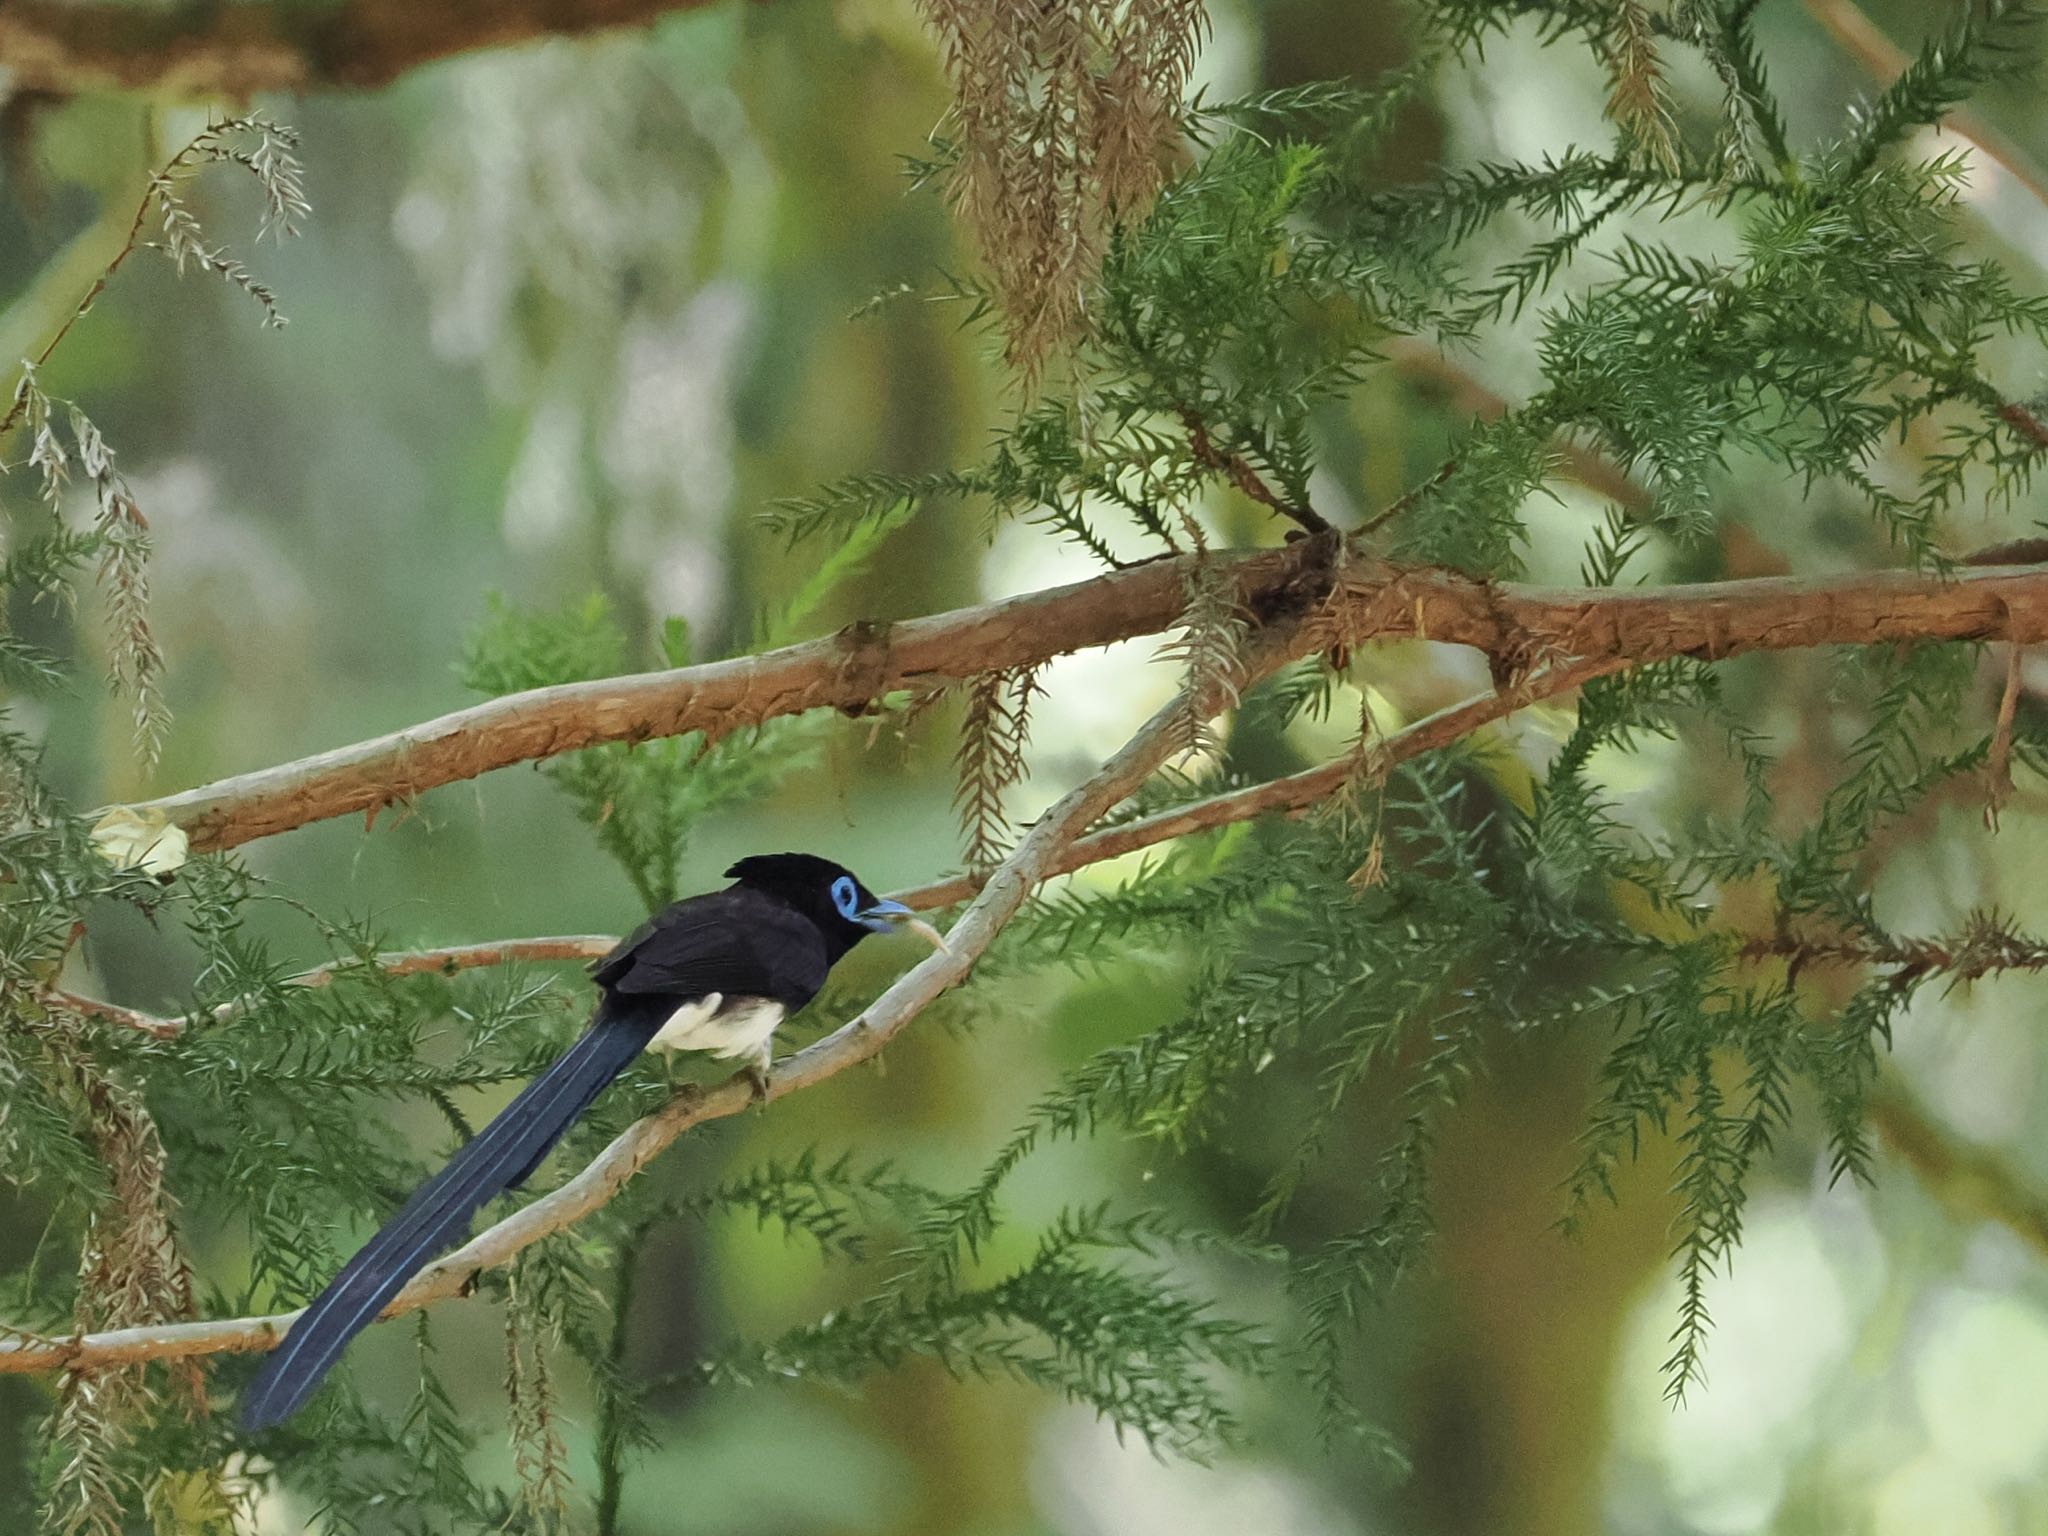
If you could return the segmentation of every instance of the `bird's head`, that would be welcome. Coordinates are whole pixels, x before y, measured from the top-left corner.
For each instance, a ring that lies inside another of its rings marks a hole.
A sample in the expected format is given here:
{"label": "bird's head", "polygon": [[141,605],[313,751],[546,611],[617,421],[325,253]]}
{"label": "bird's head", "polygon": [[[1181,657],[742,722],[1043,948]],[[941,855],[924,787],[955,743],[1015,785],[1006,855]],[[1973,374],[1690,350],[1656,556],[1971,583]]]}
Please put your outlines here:
{"label": "bird's head", "polygon": [[819,929],[849,947],[870,932],[889,932],[902,928],[917,933],[940,950],[947,947],[940,933],[903,904],[878,897],[841,865],[815,855],[788,852],[747,857],[727,869],[726,877],[773,896],[807,916]]}

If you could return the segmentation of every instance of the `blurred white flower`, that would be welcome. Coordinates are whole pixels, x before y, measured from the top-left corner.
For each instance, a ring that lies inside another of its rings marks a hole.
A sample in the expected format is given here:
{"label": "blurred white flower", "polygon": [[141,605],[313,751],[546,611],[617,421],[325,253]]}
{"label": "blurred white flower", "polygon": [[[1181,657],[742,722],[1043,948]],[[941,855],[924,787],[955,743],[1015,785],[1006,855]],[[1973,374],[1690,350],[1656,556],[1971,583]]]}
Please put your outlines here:
{"label": "blurred white flower", "polygon": [[2032,1479],[2048,1455],[2048,1399],[2040,1388],[2048,1372],[2048,1321],[2038,1309],[2018,1297],[1978,1293],[1946,1297],[1913,1368],[1914,1395],[1934,1448],[1945,1460],[1980,1481],[1997,1482]]}
{"label": "blurred white flower", "polygon": [[1138,1440],[1120,1438],[1112,1426],[1079,1412],[1052,1417],[1041,1440],[1033,1480],[1038,1502],[1050,1527],[1066,1536],[1311,1536],[1342,1536],[1359,1528],[1318,1489],[1283,1466],[1239,1459],[1215,1467],[1162,1459]]}

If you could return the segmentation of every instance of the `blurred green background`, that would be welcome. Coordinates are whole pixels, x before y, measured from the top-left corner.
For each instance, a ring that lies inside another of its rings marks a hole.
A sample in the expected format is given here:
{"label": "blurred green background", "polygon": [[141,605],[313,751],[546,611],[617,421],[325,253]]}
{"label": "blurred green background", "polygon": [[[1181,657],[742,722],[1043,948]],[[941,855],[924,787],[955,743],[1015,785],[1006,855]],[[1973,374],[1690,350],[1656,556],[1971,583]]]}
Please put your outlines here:
{"label": "blurred green background", "polygon": [[[53,360],[44,384],[86,406],[116,451],[156,534],[155,603],[177,725],[153,779],[132,768],[125,706],[90,689],[23,717],[46,736],[56,786],[80,806],[167,792],[401,726],[467,703],[454,666],[492,591],[544,608],[603,591],[649,666],[663,619],[684,615],[703,655],[740,648],[817,556],[783,550],[754,515],[843,473],[935,469],[971,458],[1008,402],[984,338],[923,296],[973,257],[940,198],[910,191],[901,169],[949,104],[933,48],[908,0],[775,0],[678,16],[648,32],[484,53],[421,69],[388,91],[265,103],[303,133],[313,215],[300,239],[251,251],[252,189],[212,174],[191,195],[213,239],[235,245],[292,319],[280,333],[228,287],[139,256]],[[628,1491],[627,1528],[644,1533],[1150,1533],[2001,1532],[2048,1531],[2048,1292],[2040,1252],[1889,1159],[1875,1190],[1830,1186],[1816,1145],[1788,1140],[1755,1199],[1739,1264],[1715,1293],[1710,1387],[1679,1410],[1662,1402],[1668,1149],[1652,1148],[1617,1208],[1569,1243],[1553,1232],[1595,1048],[1503,1039],[1443,1149],[1435,1264],[1363,1328],[1369,1410],[1410,1448],[1413,1475],[1321,1448],[1285,1384],[1245,1407],[1247,1443],[1207,1468],[1160,1460],[1057,1401],[911,1366],[850,1395],[814,1388],[668,1395]],[[538,774],[512,769],[379,818],[308,827],[246,851],[282,892],[411,944],[629,928],[641,915],[625,882]],[[950,1187],[969,1178],[1059,1069],[1165,1015],[1173,989],[1139,973],[1013,988],[978,1032],[914,1031],[885,1063],[679,1148],[652,1175],[681,1187],[768,1149],[864,1147]],[[204,112],[104,97],[14,109],[0,215],[0,355],[36,349],[120,239],[149,171],[204,123]],[[929,879],[958,864],[945,724],[929,720],[899,744],[847,725],[819,771],[702,833],[687,883],[706,887],[737,853],[793,845],[843,858],[879,890]],[[1903,1074],[1935,1115],[2045,1177],[2037,983],[2014,979],[1920,1002],[1898,1044]],[[728,1331],[766,1331],[831,1306],[836,1281],[805,1252],[736,1220],[668,1236],[642,1274],[637,1363],[657,1374]],[[1420,178],[1439,162],[1603,139],[1598,62],[1512,33],[1403,126],[1386,174]],[[1013,1186],[1025,1223],[1114,1188],[1231,1222],[1288,1149],[1288,1129],[1251,1118],[1210,1155],[1104,1142],[1040,1155]],[[1330,75],[1372,76],[1402,57],[1390,8],[1335,0],[1220,1],[1198,76],[1211,97]],[[993,540],[971,510],[896,540],[830,618],[894,618],[1087,574],[1082,558],[1021,527]],[[1387,368],[1361,388],[1326,469],[1325,510],[1369,510],[1433,459],[1471,400],[1428,368]],[[2039,926],[2043,801],[2023,792],[1992,845],[1966,805],[1931,814],[1896,867],[1929,918],[1989,898]],[[1144,645],[1055,667],[1019,812],[1043,805],[1172,686]],[[1774,486],[1731,506],[1728,571],[1826,570],[1871,559],[1867,525]],[[1802,6],[1775,3],[1761,25],[1800,138],[1834,122],[1871,76]],[[179,936],[132,920],[93,934],[80,988],[175,1012],[191,976]],[[1970,195],[1971,234],[2038,292],[2048,208],[1989,167]],[[434,1314],[475,1423],[502,1413],[499,1327],[475,1304]],[[1671,810],[1724,791],[1712,762],[1673,746],[1615,765],[1632,802]],[[1744,695],[1768,729],[1826,696],[1825,660],[1785,657],[1739,669]],[[1421,711],[1484,682],[1473,658],[1409,648],[1386,682],[1391,711]],[[1543,514],[1531,572],[1568,580],[1600,503],[1588,493]],[[1508,397],[1535,378],[1526,328],[1457,366]],[[411,1331],[384,1328],[355,1353],[366,1380],[403,1395]],[[46,1406],[40,1383],[0,1377],[0,1437],[22,1438]],[[1984,104],[2013,140],[2041,146],[2044,109],[2017,91]],[[281,953],[326,958],[313,926],[274,906],[260,919]],[[23,626],[89,657],[97,628],[37,612]],[[0,1512],[20,1529],[28,1498],[15,1457],[0,1458]],[[1871,15],[1910,46],[1934,9],[1900,2]],[[1959,548],[2025,528],[2019,514],[1960,531]],[[1540,716],[1505,735],[1533,758],[1552,737]],[[1266,744],[1276,763],[1335,747],[1335,737]],[[1341,1203],[1341,1156],[1303,1203]],[[270,1507],[265,1529],[298,1530],[308,1510]],[[1714,88],[1680,73],[1681,103]],[[1259,526],[1219,506],[1224,532]]]}

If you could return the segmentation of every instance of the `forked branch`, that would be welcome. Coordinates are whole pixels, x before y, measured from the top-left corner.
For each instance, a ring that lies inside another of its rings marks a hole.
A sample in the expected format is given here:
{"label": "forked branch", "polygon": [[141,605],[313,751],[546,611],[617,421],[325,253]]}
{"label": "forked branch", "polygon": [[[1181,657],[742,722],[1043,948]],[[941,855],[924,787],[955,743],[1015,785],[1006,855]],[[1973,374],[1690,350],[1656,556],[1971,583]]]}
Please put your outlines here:
{"label": "forked branch", "polygon": [[[890,625],[855,625],[835,636],[727,661],[512,694],[374,739],[148,802],[138,809],[159,812],[185,829],[195,850],[225,848],[328,818],[377,809],[495,769],[597,744],[703,731],[716,737],[784,715],[825,707],[862,714],[896,690],[956,681],[1174,627],[1184,607],[1189,558],[1158,560],[1076,584]],[[1443,569],[1386,567],[1357,554],[1343,569],[1339,618],[1348,642],[1415,637],[1472,646],[1487,653],[1496,675],[1515,676],[1560,658],[1639,664],[1685,654],[1714,660],[1750,651],[1924,640],[1989,639],[2048,632],[2048,569],[1976,568],[1952,579],[1896,570],[1823,579],[1779,578],[1661,587],[1563,589],[1478,581]],[[1203,557],[1228,574],[1242,610],[1262,617],[1287,606],[1305,584],[1325,580],[1333,543],[1319,536],[1275,550]]]}

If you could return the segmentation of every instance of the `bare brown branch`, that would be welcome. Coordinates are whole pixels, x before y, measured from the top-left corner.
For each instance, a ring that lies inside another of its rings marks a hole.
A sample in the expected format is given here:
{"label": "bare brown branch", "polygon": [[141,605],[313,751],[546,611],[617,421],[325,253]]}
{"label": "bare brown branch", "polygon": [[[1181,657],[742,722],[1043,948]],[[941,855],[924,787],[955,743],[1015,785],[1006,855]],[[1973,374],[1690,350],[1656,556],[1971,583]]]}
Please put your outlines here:
{"label": "bare brown branch", "polygon": [[[473,706],[386,736],[150,802],[187,831],[195,850],[228,847],[320,820],[381,807],[498,768],[609,741],[636,741],[700,730],[719,736],[775,717],[827,706],[858,714],[887,692],[956,681],[1171,627],[1182,610],[1185,561],[1160,560],[1066,587],[901,623],[854,625],[832,637],[708,665],[540,689]],[[1248,610],[1271,609],[1297,580],[1318,569],[1328,550],[1297,547],[1227,558]]]}
{"label": "bare brown branch", "polygon": [[[1190,557],[1157,560],[1075,585],[890,625],[856,625],[836,636],[734,660],[508,695],[386,736],[145,803],[186,829],[195,850],[229,847],[320,820],[378,808],[491,770],[608,741],[635,741],[699,730],[718,736],[771,718],[824,706],[858,713],[889,691],[957,680],[1171,627],[1180,618]],[[1985,567],[1949,580],[1903,571],[1817,579],[1771,578],[1674,587],[1567,589],[1481,582],[1439,569],[1400,569],[1354,559],[1344,581],[1346,635],[1353,640],[1417,637],[1477,647],[1507,676],[1536,662],[1571,657],[1642,663],[1682,654],[1714,659],[1751,651],[1931,639],[1989,639],[2048,626],[2048,570]],[[1328,539],[1302,539],[1281,550],[1204,557],[1227,569],[1245,611],[1258,617],[1294,601],[1327,560]]]}
{"label": "bare brown branch", "polygon": [[[603,958],[617,944],[616,936],[587,934],[537,937],[379,954],[366,963],[388,975],[401,976],[428,973],[450,974],[468,969],[522,961],[589,961]],[[289,985],[305,988],[325,987],[349,972],[363,968],[365,962],[342,960],[316,967],[291,978]]]}
{"label": "bare brown branch", "polygon": [[143,6],[99,0],[12,0],[0,9],[0,68],[10,73],[15,88],[57,92],[126,91],[164,99],[246,99],[261,92],[381,88],[421,65],[461,53],[548,37],[645,26],[668,14],[696,8],[706,0],[345,0],[336,6],[274,3]]}

